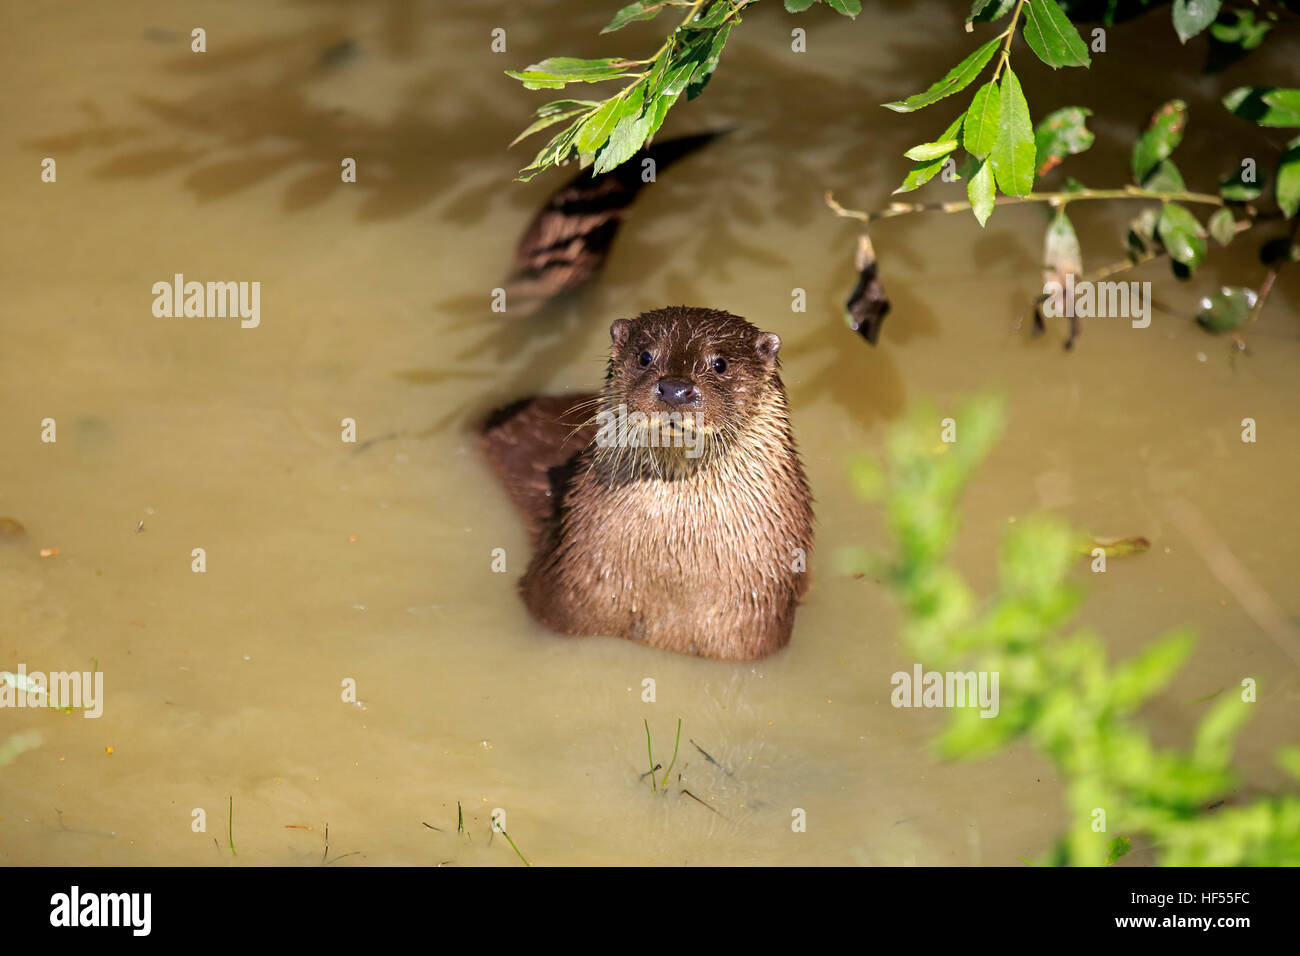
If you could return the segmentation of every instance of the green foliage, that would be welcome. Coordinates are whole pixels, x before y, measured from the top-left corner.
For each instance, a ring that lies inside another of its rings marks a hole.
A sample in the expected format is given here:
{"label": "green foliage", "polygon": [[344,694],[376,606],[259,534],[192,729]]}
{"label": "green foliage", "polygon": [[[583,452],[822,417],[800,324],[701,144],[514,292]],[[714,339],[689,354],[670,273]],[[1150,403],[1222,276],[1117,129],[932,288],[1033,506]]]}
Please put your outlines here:
{"label": "green foliage", "polygon": [[[1039,170],[1045,171],[1069,153],[1083,150],[1092,142],[1090,132],[1068,139],[1064,131],[1059,137],[1044,136],[1043,146],[1058,152],[1039,157],[1039,140],[1021,84],[1010,64],[1011,45],[1024,14],[1023,34],[1030,48],[1042,62],[1053,68],[1090,66],[1087,46],[1056,0],[1022,0],[991,5],[987,0],[976,0],[966,22],[988,22],[1011,12],[1010,24],[999,34],[986,41],[926,91],[884,106],[899,112],[913,112],[959,92],[972,84],[997,57],[992,77],[977,89],[964,114],[957,119],[965,122],[964,148],[973,162],[967,188],[971,206],[981,226],[987,221],[999,193],[1022,198],[1030,193]],[[1067,120],[1077,120],[1071,128],[1080,129],[1086,112],[1077,107],[1074,114],[1052,114],[1062,128]]]}
{"label": "green foliage", "polygon": [[1279,206],[1287,217],[1295,216],[1300,209],[1300,136],[1289,142],[1288,147],[1280,159],[1277,171],[1276,198]]}
{"label": "green foliage", "polygon": [[1202,32],[1214,22],[1221,8],[1221,0],[1174,0],[1172,15],[1173,24],[1181,42],[1186,43],[1188,39]]}
{"label": "green foliage", "polygon": [[1246,321],[1256,301],[1256,294],[1251,290],[1239,287],[1223,287],[1222,289],[1202,300],[1200,309],[1196,316],[1197,323],[1210,332],[1219,333],[1235,330]]}
{"label": "green foliage", "polygon": [[[979,224],[984,227],[1002,195],[1009,201],[1050,201],[1058,212],[1078,199],[1148,199],[1160,204],[1142,211],[1129,223],[1128,249],[1131,266],[1168,253],[1176,278],[1189,278],[1209,252],[1209,236],[1222,245],[1272,212],[1228,204],[1252,204],[1265,195],[1266,174],[1251,164],[1220,181],[1217,192],[1190,192],[1174,159],[1189,118],[1187,104],[1174,98],[1158,108],[1132,148],[1133,187],[1088,190],[1072,179],[1055,192],[1036,191],[1039,181],[1070,157],[1088,151],[1096,137],[1086,126],[1092,111],[1075,105],[1057,108],[1035,123],[1020,77],[1010,64],[1018,32],[1035,58],[1052,69],[1091,67],[1090,50],[1070,17],[1081,17],[1089,4],[1065,0],[974,0],[965,23],[969,32],[997,22],[1001,31],[982,40],[956,65],[925,90],[883,105],[896,113],[912,114],[975,89],[938,137],[918,143],[903,153],[912,163],[894,194],[915,191],[942,174],[946,181],[964,180],[970,207]],[[716,71],[732,30],[754,0],[638,0],[618,8],[603,32],[619,31],[633,22],[654,20],[671,7],[686,12],[653,55],[643,59],[552,57],[510,74],[530,89],[562,89],[570,85],[625,81],[621,89],[602,99],[559,99],[544,104],[518,139],[560,126],[519,175],[521,181],[576,159],[581,166],[602,174],[629,160],[654,136],[684,92],[688,100],[701,94]],[[1171,12],[1174,28],[1183,41],[1212,27],[1215,42],[1253,49],[1289,9],[1283,0],[1257,16],[1249,10],[1223,9],[1217,0],[1176,0]],[[1300,87],[1242,86],[1223,98],[1225,109],[1243,120],[1265,128],[1300,128]],[[1300,215],[1300,137],[1288,141],[1272,174],[1272,197],[1283,217]],[[861,0],[783,0],[786,11],[799,14],[820,2],[850,19],[861,13]],[[1146,8],[1145,0],[1115,0],[1107,6],[1105,22],[1130,18]],[[1077,254],[1047,265],[1061,274],[1082,274],[1082,256]],[[1187,206],[1220,206],[1204,225]],[[889,215],[935,207],[922,204],[894,203]],[[1270,268],[1296,260],[1290,252],[1265,259]],[[1052,219],[1058,230],[1074,231],[1063,214]],[[837,212],[866,220],[880,216],[837,208]],[[1266,277],[1258,286],[1265,298],[1274,281]],[[1201,322],[1206,329],[1224,325],[1214,316]]]}
{"label": "green foliage", "polygon": [[930,105],[967,87],[978,76],[991,60],[1001,39],[1000,37],[995,37],[976,49],[942,78],[925,91],[902,100],[884,104],[886,108],[902,113],[913,112]]}
{"label": "green foliage", "polygon": [[[958,526],[956,508],[959,495],[1001,430],[999,404],[986,400],[972,403],[954,417],[959,431],[955,444],[936,443],[936,415],[927,411],[889,434],[886,469],[857,465],[854,484],[881,499],[897,549],[884,573],[903,608],[902,642],[929,669],[998,673],[1001,709],[994,719],[981,718],[979,708],[956,708],[939,742],[945,756],[967,759],[991,753],[1024,739],[1056,765],[1065,787],[1067,828],[1048,861],[1059,864],[1094,865],[1113,863],[1131,849],[1131,836],[1145,835],[1164,865],[1300,864],[1300,794],[1286,794],[1236,806],[1205,809],[1231,792],[1236,782],[1229,765],[1234,737],[1252,706],[1230,693],[1203,716],[1187,749],[1157,749],[1133,715],[1169,682],[1191,653],[1193,641],[1188,633],[1173,633],[1120,662],[1109,661],[1106,645],[1093,634],[1066,630],[1080,602],[1079,590],[1068,582],[1078,537],[1058,522],[1042,519],[1018,522],[1003,543],[997,591],[980,602],[948,558]],[[1300,750],[1284,749],[1278,762],[1300,780]],[[1098,809],[1105,812],[1105,830],[1095,830]]]}
{"label": "green foliage", "polygon": [[1142,133],[1133,147],[1131,165],[1136,180],[1141,183],[1158,163],[1168,158],[1180,143],[1187,123],[1187,106],[1182,100],[1171,100],[1163,105],[1153,116],[1147,130]]}
{"label": "green foliage", "polygon": [[1235,115],[1264,127],[1300,127],[1300,89],[1268,87],[1238,87],[1223,98],[1223,105]]}
{"label": "green foliage", "polygon": [[[993,81],[989,81],[978,89],[964,118],[964,139],[963,144],[968,153],[980,160],[986,159],[992,151],[996,142],[999,128],[1001,97],[997,86]],[[959,117],[958,124],[963,121]]]}
{"label": "green foliage", "polygon": [[[647,59],[551,57],[519,71],[505,71],[530,90],[562,89],[572,83],[600,83],[618,79],[632,80],[617,93],[602,100],[558,100],[543,105],[536,113],[536,119],[514,142],[550,126],[568,121],[519,173],[518,179],[525,182],[546,169],[577,159],[582,168],[593,166],[596,173],[608,171],[628,160],[653,137],[682,93],[692,100],[704,90],[717,67],[733,27],[741,22],[741,11],[758,0],[638,0],[619,9],[600,33],[614,33],[634,22],[653,20],[667,7],[684,7],[687,13],[654,54]],[[861,0],[786,0],[786,9],[799,13],[819,1],[852,20],[861,12]]]}
{"label": "green foliage", "polygon": [[1007,195],[1026,196],[1033,187],[1035,163],[1035,140],[1027,103],[1018,80],[1013,71],[1008,67],[1001,80],[998,128],[992,154],[992,162],[998,189]]}
{"label": "green foliage", "polygon": [[602,29],[601,34],[614,32],[635,21],[648,20],[654,19],[667,4],[666,0],[638,0],[619,10],[610,22]]}
{"label": "green foliage", "polygon": [[1035,128],[1036,175],[1040,177],[1061,162],[1065,157],[1086,151],[1095,141],[1095,136],[1086,126],[1086,119],[1093,111],[1082,107],[1065,107],[1048,114]]}
{"label": "green foliage", "polygon": [[[1300,128],[1300,89],[1257,86],[1236,88],[1223,98],[1223,105],[1234,115],[1263,127],[1274,128]],[[1279,207],[1287,217],[1295,216],[1300,209],[1300,135],[1288,143],[1279,160],[1276,172],[1275,197]],[[1260,184],[1248,184],[1230,180],[1221,187],[1223,197],[1243,200],[1255,198],[1261,192]]]}
{"label": "green foliage", "polygon": [[1157,226],[1158,235],[1173,260],[1190,267],[1198,265],[1204,257],[1208,248],[1198,221],[1185,207],[1173,202],[1168,202],[1163,204]]}
{"label": "green foliage", "polygon": [[[558,123],[567,122],[520,172],[519,180],[527,180],[548,168],[577,159],[582,167],[593,166],[596,173],[611,170],[632,157],[660,128],[669,110],[684,91],[689,99],[701,94],[715,70],[733,26],[741,22],[740,11],[756,0],[696,0],[686,4],[687,15],[653,55],[647,59],[550,57],[521,71],[506,71],[529,89],[561,89],[572,83],[599,83],[617,79],[631,80],[620,91],[602,100],[557,100],[539,107],[536,120],[515,141]],[[636,21],[653,19],[666,7],[684,4],[643,0],[620,8],[602,32],[614,32]]]}
{"label": "green foliage", "polygon": [[1255,13],[1247,8],[1224,11],[1235,19],[1233,23],[1216,22],[1210,27],[1213,38],[1222,43],[1239,47],[1243,51],[1249,51],[1258,47],[1273,24],[1267,20],[1256,20]]}
{"label": "green foliage", "polygon": [[1027,43],[1040,60],[1053,68],[1077,66],[1088,67],[1091,63],[1086,45],[1056,0],[1028,0],[1025,12],[1024,36]]}

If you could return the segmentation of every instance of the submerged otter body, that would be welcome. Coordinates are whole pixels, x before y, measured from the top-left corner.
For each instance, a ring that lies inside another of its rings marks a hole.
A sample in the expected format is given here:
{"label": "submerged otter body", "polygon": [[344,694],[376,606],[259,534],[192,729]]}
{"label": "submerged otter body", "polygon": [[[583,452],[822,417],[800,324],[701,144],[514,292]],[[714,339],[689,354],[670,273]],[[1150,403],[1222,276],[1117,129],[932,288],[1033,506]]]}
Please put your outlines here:
{"label": "submerged otter body", "polygon": [[526,519],[536,550],[519,587],[530,611],[541,623],[566,634],[619,636],[659,648],[714,658],[749,659],[764,657],[788,643],[796,606],[807,588],[806,560],[812,541],[811,496],[794,446],[777,359],[780,339],[727,312],[683,307],[658,310],[615,322],[605,384],[599,395],[532,399],[499,411],[484,428],[484,449]]}

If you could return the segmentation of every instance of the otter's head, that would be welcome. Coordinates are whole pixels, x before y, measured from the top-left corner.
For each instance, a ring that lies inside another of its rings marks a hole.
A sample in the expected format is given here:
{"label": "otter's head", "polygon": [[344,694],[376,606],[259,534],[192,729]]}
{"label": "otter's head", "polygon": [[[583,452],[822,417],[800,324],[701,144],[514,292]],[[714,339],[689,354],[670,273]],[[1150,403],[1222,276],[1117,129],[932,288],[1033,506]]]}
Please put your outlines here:
{"label": "otter's head", "polygon": [[701,457],[716,443],[724,444],[740,435],[746,424],[760,414],[784,414],[783,389],[778,376],[780,339],[727,312],[699,308],[676,307],[646,312],[634,319],[619,319],[611,325],[612,346],[602,404],[604,412],[616,414],[622,405],[631,423],[624,435],[641,446],[655,447],[664,458]]}

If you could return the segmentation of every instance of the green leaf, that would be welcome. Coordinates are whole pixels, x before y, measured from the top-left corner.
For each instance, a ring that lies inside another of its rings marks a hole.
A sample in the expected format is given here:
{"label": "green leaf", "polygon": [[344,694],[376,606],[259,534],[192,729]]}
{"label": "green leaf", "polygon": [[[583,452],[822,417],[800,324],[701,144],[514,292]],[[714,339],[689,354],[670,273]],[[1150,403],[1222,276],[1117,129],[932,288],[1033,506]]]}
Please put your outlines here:
{"label": "green leaf", "polygon": [[620,95],[611,98],[587,118],[576,134],[575,145],[580,153],[590,154],[605,143],[622,115],[621,111],[624,101]]}
{"label": "green leaf", "polygon": [[784,5],[786,10],[791,13],[798,13],[806,10],[820,0],[784,0]]}
{"label": "green leaf", "polygon": [[569,157],[575,136],[583,121],[582,119],[577,119],[568,127],[554,136],[536,155],[532,163],[525,167],[516,178],[519,181],[527,182],[544,169],[562,162]]}
{"label": "green leaf", "polygon": [[1207,249],[1206,240],[1202,237],[1200,223],[1186,208],[1176,203],[1168,202],[1163,204],[1157,227],[1158,234],[1173,260],[1193,268],[1205,257]]}
{"label": "green leaf", "polygon": [[975,174],[968,179],[968,197],[977,220],[982,228],[991,214],[995,201],[996,193],[994,176],[991,163],[985,160],[980,165]]}
{"label": "green leaf", "polygon": [[1193,758],[1199,763],[1218,768],[1226,767],[1231,757],[1234,739],[1242,725],[1250,718],[1253,708],[1235,696],[1229,696],[1218,703],[1202,719],[1197,728],[1193,749]]}
{"label": "green leaf", "polygon": [[1230,10],[1226,13],[1235,16],[1235,23],[1230,24],[1221,22],[1217,22],[1211,25],[1210,32],[1215,39],[1225,44],[1238,46],[1242,51],[1249,51],[1258,47],[1273,24],[1266,20],[1257,22],[1253,12],[1249,10]]}
{"label": "green leaf", "polygon": [[1223,180],[1219,186],[1220,196],[1226,200],[1238,202],[1247,202],[1255,200],[1262,194],[1265,180],[1261,173],[1255,172],[1255,181],[1248,182],[1243,179],[1247,169],[1243,168],[1235,176],[1231,176]]}
{"label": "green leaf", "polygon": [[837,12],[854,20],[861,11],[861,4],[860,0],[826,0],[829,6]]}
{"label": "green leaf", "polygon": [[1221,0],[1174,0],[1172,18],[1175,29],[1182,43],[1201,32],[1214,22],[1221,7]]}
{"label": "green leaf", "polygon": [[[572,108],[565,111],[550,111],[546,113],[541,112],[548,107],[542,107],[538,112],[539,118],[519,134],[509,145],[512,147],[532,134],[550,126],[579,114],[588,112],[593,107],[598,105],[598,101],[556,101],[560,103],[582,103],[576,108]],[[547,104],[551,106],[556,104]]]}
{"label": "green leaf", "polygon": [[1300,89],[1260,87],[1237,87],[1223,98],[1223,104],[1234,115],[1266,127],[1300,127]]}
{"label": "green leaf", "polygon": [[1106,864],[1111,865],[1131,851],[1131,839],[1125,835],[1112,839],[1107,846]]}
{"label": "green leaf", "polygon": [[959,142],[955,140],[940,141],[921,144],[906,151],[904,156],[915,161],[924,162],[945,156],[957,148]]}
{"label": "green leaf", "polygon": [[1182,176],[1174,163],[1167,159],[1161,161],[1142,183],[1143,188],[1158,192],[1168,193],[1184,191],[1186,187]]}
{"label": "green leaf", "polygon": [[642,89],[636,86],[626,98],[619,114],[619,118],[604,147],[597,156],[593,172],[597,175],[615,168],[633,156],[642,146],[649,134],[652,118],[642,112]]}
{"label": "green leaf", "polygon": [[[941,155],[934,159],[918,162],[906,176],[902,185],[893,191],[893,194],[907,192],[915,189],[932,179],[942,168],[947,159]],[[966,115],[961,113],[935,142],[956,141]]]}
{"label": "green leaf", "polygon": [[968,33],[972,27],[968,26],[973,22],[983,23],[996,21],[1007,14],[1015,4],[1016,0],[992,0],[994,5],[990,6],[991,0],[974,0],[971,10],[966,19]]}
{"label": "green leaf", "polygon": [[560,99],[543,104],[534,113],[539,118],[548,116],[558,112],[571,111],[578,107],[594,107],[600,105],[600,101],[592,100]]}
{"label": "green leaf", "polygon": [[646,110],[649,123],[646,134],[647,138],[652,137],[657,132],[670,108],[674,105],[680,94],[658,95]]}
{"label": "green leaf", "polygon": [[1035,139],[1027,104],[1019,82],[1012,69],[1007,67],[1001,79],[998,133],[990,158],[998,187],[1005,194],[1019,196],[1028,195],[1033,185],[1035,162]]}
{"label": "green leaf", "polygon": [[661,87],[656,95],[669,96],[675,96],[684,91],[693,73],[698,66],[698,62],[692,61],[668,68]]}
{"label": "green leaf", "polygon": [[1203,328],[1210,332],[1218,334],[1234,330],[1246,320],[1256,300],[1256,294],[1251,290],[1239,287],[1224,287],[1219,291],[1202,299],[1195,320]]}
{"label": "green leaf", "polygon": [[1279,206],[1288,218],[1296,215],[1300,207],[1300,139],[1292,141],[1289,148],[1282,154],[1277,171],[1276,196]]}
{"label": "green leaf", "polygon": [[1109,683],[1111,704],[1122,711],[1135,708],[1165,686],[1186,661],[1196,643],[1189,633],[1179,632],[1152,643],[1133,657],[1116,665]]}
{"label": "green leaf", "polygon": [[1149,249],[1157,245],[1156,230],[1160,215],[1156,209],[1148,207],[1142,210],[1129,224],[1128,233],[1126,237],[1130,260],[1136,263]]}
{"label": "green leaf", "polygon": [[926,183],[939,173],[946,161],[944,157],[915,164],[906,176],[902,184],[891,193],[897,194],[911,191]]}
{"label": "green leaf", "polygon": [[970,84],[979,74],[991,59],[1000,41],[999,37],[994,37],[970,54],[947,74],[923,93],[915,94],[904,100],[883,104],[886,108],[899,112],[913,112],[960,91]]}
{"label": "green leaf", "polygon": [[1070,20],[1055,0],[1029,0],[1025,10],[1024,36],[1029,46],[1042,61],[1053,68],[1077,66],[1088,67],[1090,63],[1087,46]]}
{"label": "green leaf", "polygon": [[686,91],[689,99],[695,99],[704,89],[716,68],[732,28],[739,20],[729,21],[716,31],[709,46],[706,56],[692,75]]}
{"label": "green leaf", "polygon": [[1153,115],[1146,129],[1134,145],[1132,156],[1132,168],[1137,182],[1141,183],[1154,167],[1162,160],[1167,158],[1180,143],[1187,120],[1187,106],[1182,100],[1171,100],[1162,105]]}
{"label": "green leaf", "polygon": [[527,89],[561,88],[569,82],[596,82],[633,75],[627,72],[628,61],[616,58],[586,59],[568,57],[553,57],[529,66],[523,71],[505,71],[509,76],[521,80]]}
{"label": "green leaf", "polygon": [[989,81],[980,87],[975,94],[966,115],[963,138],[964,147],[971,154],[981,159],[987,158],[991,152],[997,136],[1000,111],[1000,96],[994,81]]}
{"label": "green leaf", "polygon": [[1215,211],[1208,221],[1208,230],[1210,234],[1221,246],[1228,246],[1236,234],[1234,217],[1229,209],[1222,208]]}
{"label": "green leaf", "polygon": [[734,9],[728,0],[715,0],[703,17],[683,25],[685,29],[713,29],[723,22]]}
{"label": "green leaf", "polygon": [[1280,117],[1285,115],[1288,126],[1300,126],[1300,89],[1290,88],[1277,88],[1263,94],[1262,98],[1266,105]]}
{"label": "green leaf", "polygon": [[1080,275],[1083,270],[1080,245],[1075,229],[1062,207],[1057,212],[1046,232],[1044,243],[1044,265],[1054,273],[1062,283],[1067,274]]}
{"label": "green leaf", "polygon": [[1073,106],[1059,109],[1047,115],[1035,126],[1036,176],[1042,176],[1060,163],[1065,156],[1081,153],[1089,148],[1095,140],[1095,135],[1085,127],[1086,118],[1092,114],[1092,110],[1082,107]]}
{"label": "green leaf", "polygon": [[614,32],[635,21],[650,20],[656,17],[665,5],[665,0],[639,0],[620,9],[609,23],[601,30],[601,34]]}

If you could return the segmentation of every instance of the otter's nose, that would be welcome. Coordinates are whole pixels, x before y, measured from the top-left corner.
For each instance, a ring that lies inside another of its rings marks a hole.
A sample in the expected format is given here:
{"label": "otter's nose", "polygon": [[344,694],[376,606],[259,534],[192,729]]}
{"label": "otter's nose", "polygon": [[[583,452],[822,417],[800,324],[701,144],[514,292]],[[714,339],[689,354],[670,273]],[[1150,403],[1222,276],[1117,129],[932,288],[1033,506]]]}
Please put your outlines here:
{"label": "otter's nose", "polygon": [[664,378],[659,381],[657,387],[657,397],[673,408],[695,402],[699,396],[699,392],[692,382],[682,379]]}

